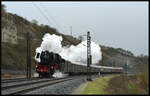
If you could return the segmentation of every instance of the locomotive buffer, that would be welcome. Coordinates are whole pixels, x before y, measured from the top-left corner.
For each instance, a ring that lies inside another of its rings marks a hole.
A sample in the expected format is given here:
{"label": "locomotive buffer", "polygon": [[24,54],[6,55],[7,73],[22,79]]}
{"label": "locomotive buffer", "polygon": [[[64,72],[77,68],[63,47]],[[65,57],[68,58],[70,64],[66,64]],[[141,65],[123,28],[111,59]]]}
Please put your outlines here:
{"label": "locomotive buffer", "polygon": [[91,42],[90,32],[87,32],[87,81],[92,81],[91,76],[91,70],[90,66],[92,63],[91,49],[91,44],[90,46]]}

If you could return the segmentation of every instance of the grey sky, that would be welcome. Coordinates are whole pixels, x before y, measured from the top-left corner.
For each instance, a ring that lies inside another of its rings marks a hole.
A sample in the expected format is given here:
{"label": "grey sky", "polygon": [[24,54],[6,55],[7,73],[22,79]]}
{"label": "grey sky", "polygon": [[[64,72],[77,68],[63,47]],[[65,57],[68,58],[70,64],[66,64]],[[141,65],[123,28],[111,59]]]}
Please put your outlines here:
{"label": "grey sky", "polygon": [[60,33],[69,34],[70,36],[70,26],[72,26],[73,36],[77,36],[82,35],[87,33],[87,31],[90,31],[92,36],[92,40],[100,44],[117,48],[122,48],[130,51],[134,53],[134,55],[139,55],[142,53],[148,55],[148,2],[34,2],[42,11],[48,17],[50,22],[48,22],[48,21],[33,4],[32,2],[3,2],[1,3],[6,5],[6,9],[8,12],[15,13],[25,18],[30,21],[35,18],[39,23],[40,24],[46,24],[56,28]]}

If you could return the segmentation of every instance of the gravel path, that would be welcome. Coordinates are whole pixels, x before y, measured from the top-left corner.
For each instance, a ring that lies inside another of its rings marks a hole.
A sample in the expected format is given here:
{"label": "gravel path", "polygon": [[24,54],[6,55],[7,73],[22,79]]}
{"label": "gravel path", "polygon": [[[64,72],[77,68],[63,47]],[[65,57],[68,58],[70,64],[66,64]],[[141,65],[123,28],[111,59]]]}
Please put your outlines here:
{"label": "gravel path", "polygon": [[46,94],[58,94],[56,95],[70,94],[72,93],[72,91],[80,86],[80,84],[84,83],[86,80],[86,79],[81,77],[81,79],[77,79],[63,82],[64,83],[60,83],[45,87],[39,89],[26,93],[27,94],[43,94],[41,95]]}
{"label": "gravel path", "polygon": [[[89,82],[90,81],[85,81],[87,82],[82,83],[79,87],[72,91],[74,92],[70,93],[73,95],[82,95],[83,93],[83,92],[87,86]],[[92,76],[93,77],[95,77],[91,79],[94,81],[96,79],[101,77],[102,79],[102,76],[94,76],[96,77]]]}
{"label": "gravel path", "polygon": [[74,95],[75,94],[81,94],[81,96],[83,92],[88,84],[88,82],[84,82],[86,83],[81,84],[79,87],[72,91],[74,92],[70,93]]}

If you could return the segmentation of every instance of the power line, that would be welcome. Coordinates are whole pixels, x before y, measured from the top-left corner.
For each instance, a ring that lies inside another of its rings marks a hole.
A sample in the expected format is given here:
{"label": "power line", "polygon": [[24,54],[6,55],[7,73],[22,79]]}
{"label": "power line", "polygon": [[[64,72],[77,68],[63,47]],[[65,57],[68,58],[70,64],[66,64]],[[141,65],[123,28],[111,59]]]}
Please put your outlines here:
{"label": "power line", "polygon": [[[47,19],[49,24],[51,25],[49,19],[42,11],[33,1],[32,3],[38,10],[39,8],[40,13]],[[69,41],[70,41],[70,40],[64,37],[66,39]],[[87,45],[82,44],[85,46]],[[63,29],[62,32],[64,32]],[[43,7],[43,9],[44,9],[44,8]],[[58,25],[58,24],[57,23],[57,25]],[[60,27],[60,26],[59,25],[59,27]]]}
{"label": "power line", "polygon": [[40,13],[45,17],[50,25],[51,25],[49,19],[48,18],[37,5],[33,2],[32,3],[38,10],[39,8]]}
{"label": "power line", "polygon": [[70,27],[71,35],[72,37],[72,26]]}
{"label": "power line", "polygon": [[[64,29],[63,31],[62,28],[56,21],[53,17],[51,13],[51,15],[49,14],[49,15],[53,21],[54,21],[56,26],[64,33]],[[42,7],[46,13],[49,13],[49,10],[48,12],[44,7],[43,5]]]}

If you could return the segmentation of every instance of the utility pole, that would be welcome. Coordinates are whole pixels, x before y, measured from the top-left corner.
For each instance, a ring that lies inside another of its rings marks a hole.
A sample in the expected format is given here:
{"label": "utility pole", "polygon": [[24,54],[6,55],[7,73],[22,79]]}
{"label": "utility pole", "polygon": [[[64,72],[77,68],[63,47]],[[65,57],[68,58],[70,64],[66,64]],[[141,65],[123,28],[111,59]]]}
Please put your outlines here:
{"label": "utility pole", "polygon": [[90,46],[91,42],[90,32],[87,32],[87,79],[88,81],[92,81],[91,76],[91,70],[90,66],[92,63],[91,49],[91,44]]}
{"label": "utility pole", "polygon": [[27,71],[26,75],[28,79],[31,78],[31,59],[30,46],[30,35],[28,31],[27,34],[27,68],[26,73]]}
{"label": "utility pole", "polygon": [[29,71],[29,66],[28,68],[29,64],[28,61],[29,63],[28,56],[29,58],[28,54],[29,56],[28,51],[29,50],[28,47],[29,43],[28,45],[29,41],[29,34],[28,31],[26,35],[27,43],[27,63],[26,72],[26,76],[27,80],[29,77],[28,73],[29,75],[28,69]]}
{"label": "utility pole", "polygon": [[72,25],[70,28],[71,35],[72,37]]}
{"label": "utility pole", "polygon": [[127,58],[126,65],[126,75],[127,77],[127,72],[128,64],[128,60]]}
{"label": "utility pole", "polygon": [[102,55],[102,66],[104,66],[103,59],[103,52]]}

